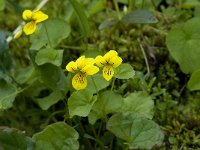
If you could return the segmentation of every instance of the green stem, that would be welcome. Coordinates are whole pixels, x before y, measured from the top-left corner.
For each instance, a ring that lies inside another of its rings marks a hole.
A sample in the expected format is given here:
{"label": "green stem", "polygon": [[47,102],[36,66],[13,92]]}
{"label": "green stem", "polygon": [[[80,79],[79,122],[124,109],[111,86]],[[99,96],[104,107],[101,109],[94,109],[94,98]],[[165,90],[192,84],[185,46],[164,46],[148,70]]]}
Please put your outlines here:
{"label": "green stem", "polygon": [[95,88],[97,95],[97,99],[99,96],[99,95],[96,83],[95,82],[93,77],[91,76],[92,81]]}
{"label": "green stem", "polygon": [[49,35],[47,29],[45,22],[44,24],[45,30],[48,41],[50,47],[53,48],[50,41]]}
{"label": "green stem", "polygon": [[[103,123],[103,121],[101,121],[98,131],[97,136],[98,140],[99,139],[102,127]],[[97,149],[97,141],[95,144],[95,150]]]}
{"label": "green stem", "polygon": [[128,10],[131,11],[133,10],[133,6],[135,5],[135,0],[128,0]]}
{"label": "green stem", "polygon": [[112,82],[111,91],[113,91],[116,78],[113,78]]}
{"label": "green stem", "polygon": [[144,57],[147,69],[147,72],[146,77],[148,78],[150,75],[150,69],[147,57],[143,47],[141,44],[139,39],[137,39],[141,50]]}
{"label": "green stem", "polygon": [[142,2],[142,8],[144,8],[144,0]]}
{"label": "green stem", "polygon": [[[84,126],[83,126],[81,121],[79,117],[78,119],[80,128],[80,132],[82,133],[79,133],[83,136],[86,132],[85,131]],[[86,148],[90,148],[88,149],[90,150],[94,149],[92,147],[92,145],[89,139],[84,138],[84,139],[88,144]]]}
{"label": "green stem", "polygon": [[114,5],[118,15],[118,18],[120,21],[121,17],[118,4],[117,1],[118,0],[113,0]]}

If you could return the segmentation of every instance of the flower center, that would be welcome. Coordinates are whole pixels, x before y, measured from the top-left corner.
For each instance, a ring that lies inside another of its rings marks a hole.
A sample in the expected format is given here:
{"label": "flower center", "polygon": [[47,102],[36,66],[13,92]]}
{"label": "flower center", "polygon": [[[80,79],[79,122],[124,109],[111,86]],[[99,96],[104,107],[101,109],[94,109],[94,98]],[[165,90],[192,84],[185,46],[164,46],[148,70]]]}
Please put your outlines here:
{"label": "flower center", "polygon": [[85,81],[85,75],[80,72],[79,75],[78,75],[76,80],[80,82],[78,83],[84,83]]}

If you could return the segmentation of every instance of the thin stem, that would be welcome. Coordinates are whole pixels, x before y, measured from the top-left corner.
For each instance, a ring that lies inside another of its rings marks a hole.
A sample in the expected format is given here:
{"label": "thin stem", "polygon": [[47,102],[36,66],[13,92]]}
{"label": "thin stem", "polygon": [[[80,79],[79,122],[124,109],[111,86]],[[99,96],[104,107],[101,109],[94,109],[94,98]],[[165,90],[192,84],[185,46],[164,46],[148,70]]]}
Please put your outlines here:
{"label": "thin stem", "polygon": [[45,22],[44,24],[45,30],[48,41],[50,47],[52,48],[52,47],[49,36]]}
{"label": "thin stem", "polygon": [[135,5],[135,0],[128,0],[128,10],[131,11],[133,10],[133,6]]}
{"label": "thin stem", "polygon": [[146,54],[142,45],[141,44],[139,39],[137,39],[138,42],[144,58],[145,59],[145,63],[147,68],[147,72],[146,77],[148,78],[150,75],[150,70],[148,60]]}
{"label": "thin stem", "polygon": [[111,91],[113,91],[116,78],[113,78],[112,82]]}
{"label": "thin stem", "polygon": [[103,121],[101,121],[97,135],[99,138],[103,124]]}
{"label": "thin stem", "polygon": [[[81,120],[80,119],[79,117],[78,122],[79,120],[80,131],[82,136],[86,133],[83,125],[82,124]],[[90,149],[88,150],[92,150],[93,149],[91,143],[89,139],[85,139],[84,137],[84,140],[89,144],[87,146],[89,147],[86,147]]]}
{"label": "thin stem", "polygon": [[91,76],[92,81],[95,88],[97,95],[97,99],[99,96],[99,95],[96,83],[95,82],[93,77]]}
{"label": "thin stem", "polygon": [[109,150],[112,150],[113,142],[113,137],[112,140],[110,144]]}
{"label": "thin stem", "polygon": [[[103,123],[103,121],[101,121],[98,131],[97,136],[99,139],[101,131]],[[97,141],[95,144],[95,149],[97,149]]]}
{"label": "thin stem", "polygon": [[151,0],[151,2],[154,8],[156,9],[156,5],[154,1],[155,0]]}
{"label": "thin stem", "polygon": [[118,0],[113,0],[114,5],[118,15],[118,18],[120,21],[121,17],[118,4],[117,1]]}
{"label": "thin stem", "polygon": [[144,8],[144,0],[142,2],[142,8]]}

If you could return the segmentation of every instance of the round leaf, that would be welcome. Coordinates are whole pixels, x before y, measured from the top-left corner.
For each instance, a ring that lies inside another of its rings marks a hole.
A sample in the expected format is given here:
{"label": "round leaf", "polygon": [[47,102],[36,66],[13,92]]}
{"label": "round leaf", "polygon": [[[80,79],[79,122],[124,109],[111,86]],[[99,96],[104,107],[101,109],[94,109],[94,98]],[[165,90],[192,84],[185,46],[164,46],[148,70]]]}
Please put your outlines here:
{"label": "round leaf", "polygon": [[0,109],[7,109],[13,106],[12,105],[12,104],[15,99],[16,95],[17,95],[17,91],[16,87],[15,87],[11,84],[6,82],[5,80],[1,79],[0,80]]}
{"label": "round leaf", "polygon": [[86,90],[79,90],[81,91],[77,91],[72,94],[68,100],[68,104],[69,112],[70,117],[73,117],[75,115],[84,117],[88,116],[89,113],[93,105],[97,99],[96,95],[95,98],[92,93],[90,91]]}
{"label": "round leaf", "polygon": [[0,149],[3,150],[33,150],[33,142],[31,138],[27,137],[21,132],[15,129],[9,128],[1,128],[0,131]]}
{"label": "round leaf", "polygon": [[130,64],[121,64],[120,66],[115,69],[115,74],[113,75],[117,78],[122,79],[127,79],[131,78],[135,76],[135,72]]}
{"label": "round leaf", "polygon": [[55,104],[60,100],[65,97],[63,96],[62,92],[58,91],[53,91],[51,94],[43,98],[38,98],[36,99],[40,107],[44,110],[46,110],[50,107]]}
{"label": "round leaf", "polygon": [[46,63],[50,63],[54,65],[59,66],[62,64],[63,50],[56,50],[48,48],[44,48],[46,49],[42,49],[36,54],[35,59],[35,61],[37,65],[42,65]]}
{"label": "round leaf", "polygon": [[181,70],[185,73],[191,73],[196,70],[200,69],[200,58],[199,60],[200,52],[200,48],[199,50],[200,44],[200,32],[199,28],[200,24],[200,18],[193,18],[182,24],[181,24],[174,26],[167,36],[166,39],[166,43],[172,57],[177,61],[180,66]]}
{"label": "round leaf", "polygon": [[54,90],[60,90],[64,91],[68,90],[66,88],[67,84],[66,77],[64,73],[61,68],[58,67],[54,65],[47,63],[46,64],[38,66],[36,69],[36,70],[39,75],[42,82],[46,84],[45,85]]}
{"label": "round leaf", "polygon": [[123,106],[123,112],[136,112],[143,115],[148,118],[152,119],[153,115],[154,102],[153,101],[150,96],[149,96],[143,92],[140,92],[136,93],[132,93],[125,98],[124,97]]}
{"label": "round leaf", "polygon": [[[38,50],[47,44],[51,47],[54,47],[59,44],[60,41],[68,37],[71,31],[70,27],[68,23],[61,19],[56,18],[54,19],[49,19],[44,22],[40,31],[38,32],[40,33],[34,33],[31,37],[31,42],[32,44],[30,49]],[[46,30],[45,28],[46,26]],[[50,40],[50,44],[49,42]]]}
{"label": "round leaf", "polygon": [[121,95],[118,94],[110,91],[106,91],[102,93],[101,93],[98,98],[98,99],[92,108],[92,109],[88,117],[89,117],[89,122],[92,124],[94,124],[96,121],[97,120],[101,118],[104,118],[107,114],[121,111],[121,109],[120,109],[122,105],[123,100],[121,96]]}
{"label": "round leaf", "polygon": [[155,145],[161,144],[163,140],[163,134],[160,129],[160,128],[156,123],[151,120],[146,119],[135,113],[129,113],[121,114],[123,113],[119,113],[114,115],[108,120],[107,126],[108,130],[110,130],[113,134],[122,139],[125,140],[130,149],[150,149]]}
{"label": "round leaf", "polygon": [[[88,77],[88,85],[87,89],[91,91],[92,93],[96,93],[96,91],[95,86],[96,84],[97,91],[99,91],[107,87],[108,85],[109,87],[110,82],[106,81],[103,77],[102,74],[96,74],[91,77]],[[92,77],[95,83],[95,84],[94,86],[93,80],[92,82]]]}
{"label": "round leaf", "polygon": [[35,141],[35,150],[74,150],[78,150],[79,146],[77,139],[78,139],[78,134],[76,130],[63,122],[57,122],[46,127],[42,132],[36,133],[33,137],[33,138]]}

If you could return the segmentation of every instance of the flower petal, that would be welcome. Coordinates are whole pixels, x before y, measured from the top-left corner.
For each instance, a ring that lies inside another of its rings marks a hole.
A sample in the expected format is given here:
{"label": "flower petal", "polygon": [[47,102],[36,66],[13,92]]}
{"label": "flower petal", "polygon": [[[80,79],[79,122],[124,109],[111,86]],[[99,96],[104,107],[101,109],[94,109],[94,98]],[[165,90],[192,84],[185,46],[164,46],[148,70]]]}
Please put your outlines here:
{"label": "flower petal", "polygon": [[27,10],[23,11],[23,12],[22,16],[24,20],[31,20],[33,12],[30,10]]}
{"label": "flower petal", "polygon": [[115,50],[111,50],[105,54],[104,57],[104,58],[106,62],[109,62],[111,58],[117,56],[118,54]]}
{"label": "flower petal", "polygon": [[106,62],[103,56],[98,55],[95,59],[96,66],[97,65],[100,67],[104,66]]}
{"label": "flower petal", "polygon": [[34,32],[36,29],[36,23],[33,21],[29,22],[28,23],[24,25],[23,30],[24,31],[26,35],[30,35],[30,34],[34,33]]}
{"label": "flower petal", "polygon": [[74,73],[77,71],[77,66],[76,62],[72,61],[68,63],[66,67],[67,71]]}
{"label": "flower petal", "polygon": [[48,15],[45,14],[41,11],[35,11],[37,12],[33,12],[32,19],[37,23],[41,22],[47,19],[48,19]]}
{"label": "flower petal", "polygon": [[85,56],[82,56],[76,60],[77,65],[78,69],[81,69],[88,65],[93,65],[95,62],[96,61],[92,58],[85,58]]}
{"label": "flower petal", "polygon": [[78,73],[73,77],[72,82],[72,87],[73,85],[74,89],[79,90],[86,88],[87,84],[87,81],[86,76],[80,73]]}
{"label": "flower petal", "polygon": [[99,68],[95,66],[91,65],[88,65],[84,67],[81,71],[81,72],[86,74],[86,76],[91,75],[92,75],[96,74],[99,70]]}
{"label": "flower petal", "polygon": [[109,62],[110,66],[111,65],[115,68],[119,66],[122,62],[122,58],[118,56],[114,56],[116,57],[111,58]]}
{"label": "flower petal", "polygon": [[114,73],[113,67],[111,66],[105,66],[103,69],[103,77],[108,81],[113,77]]}

